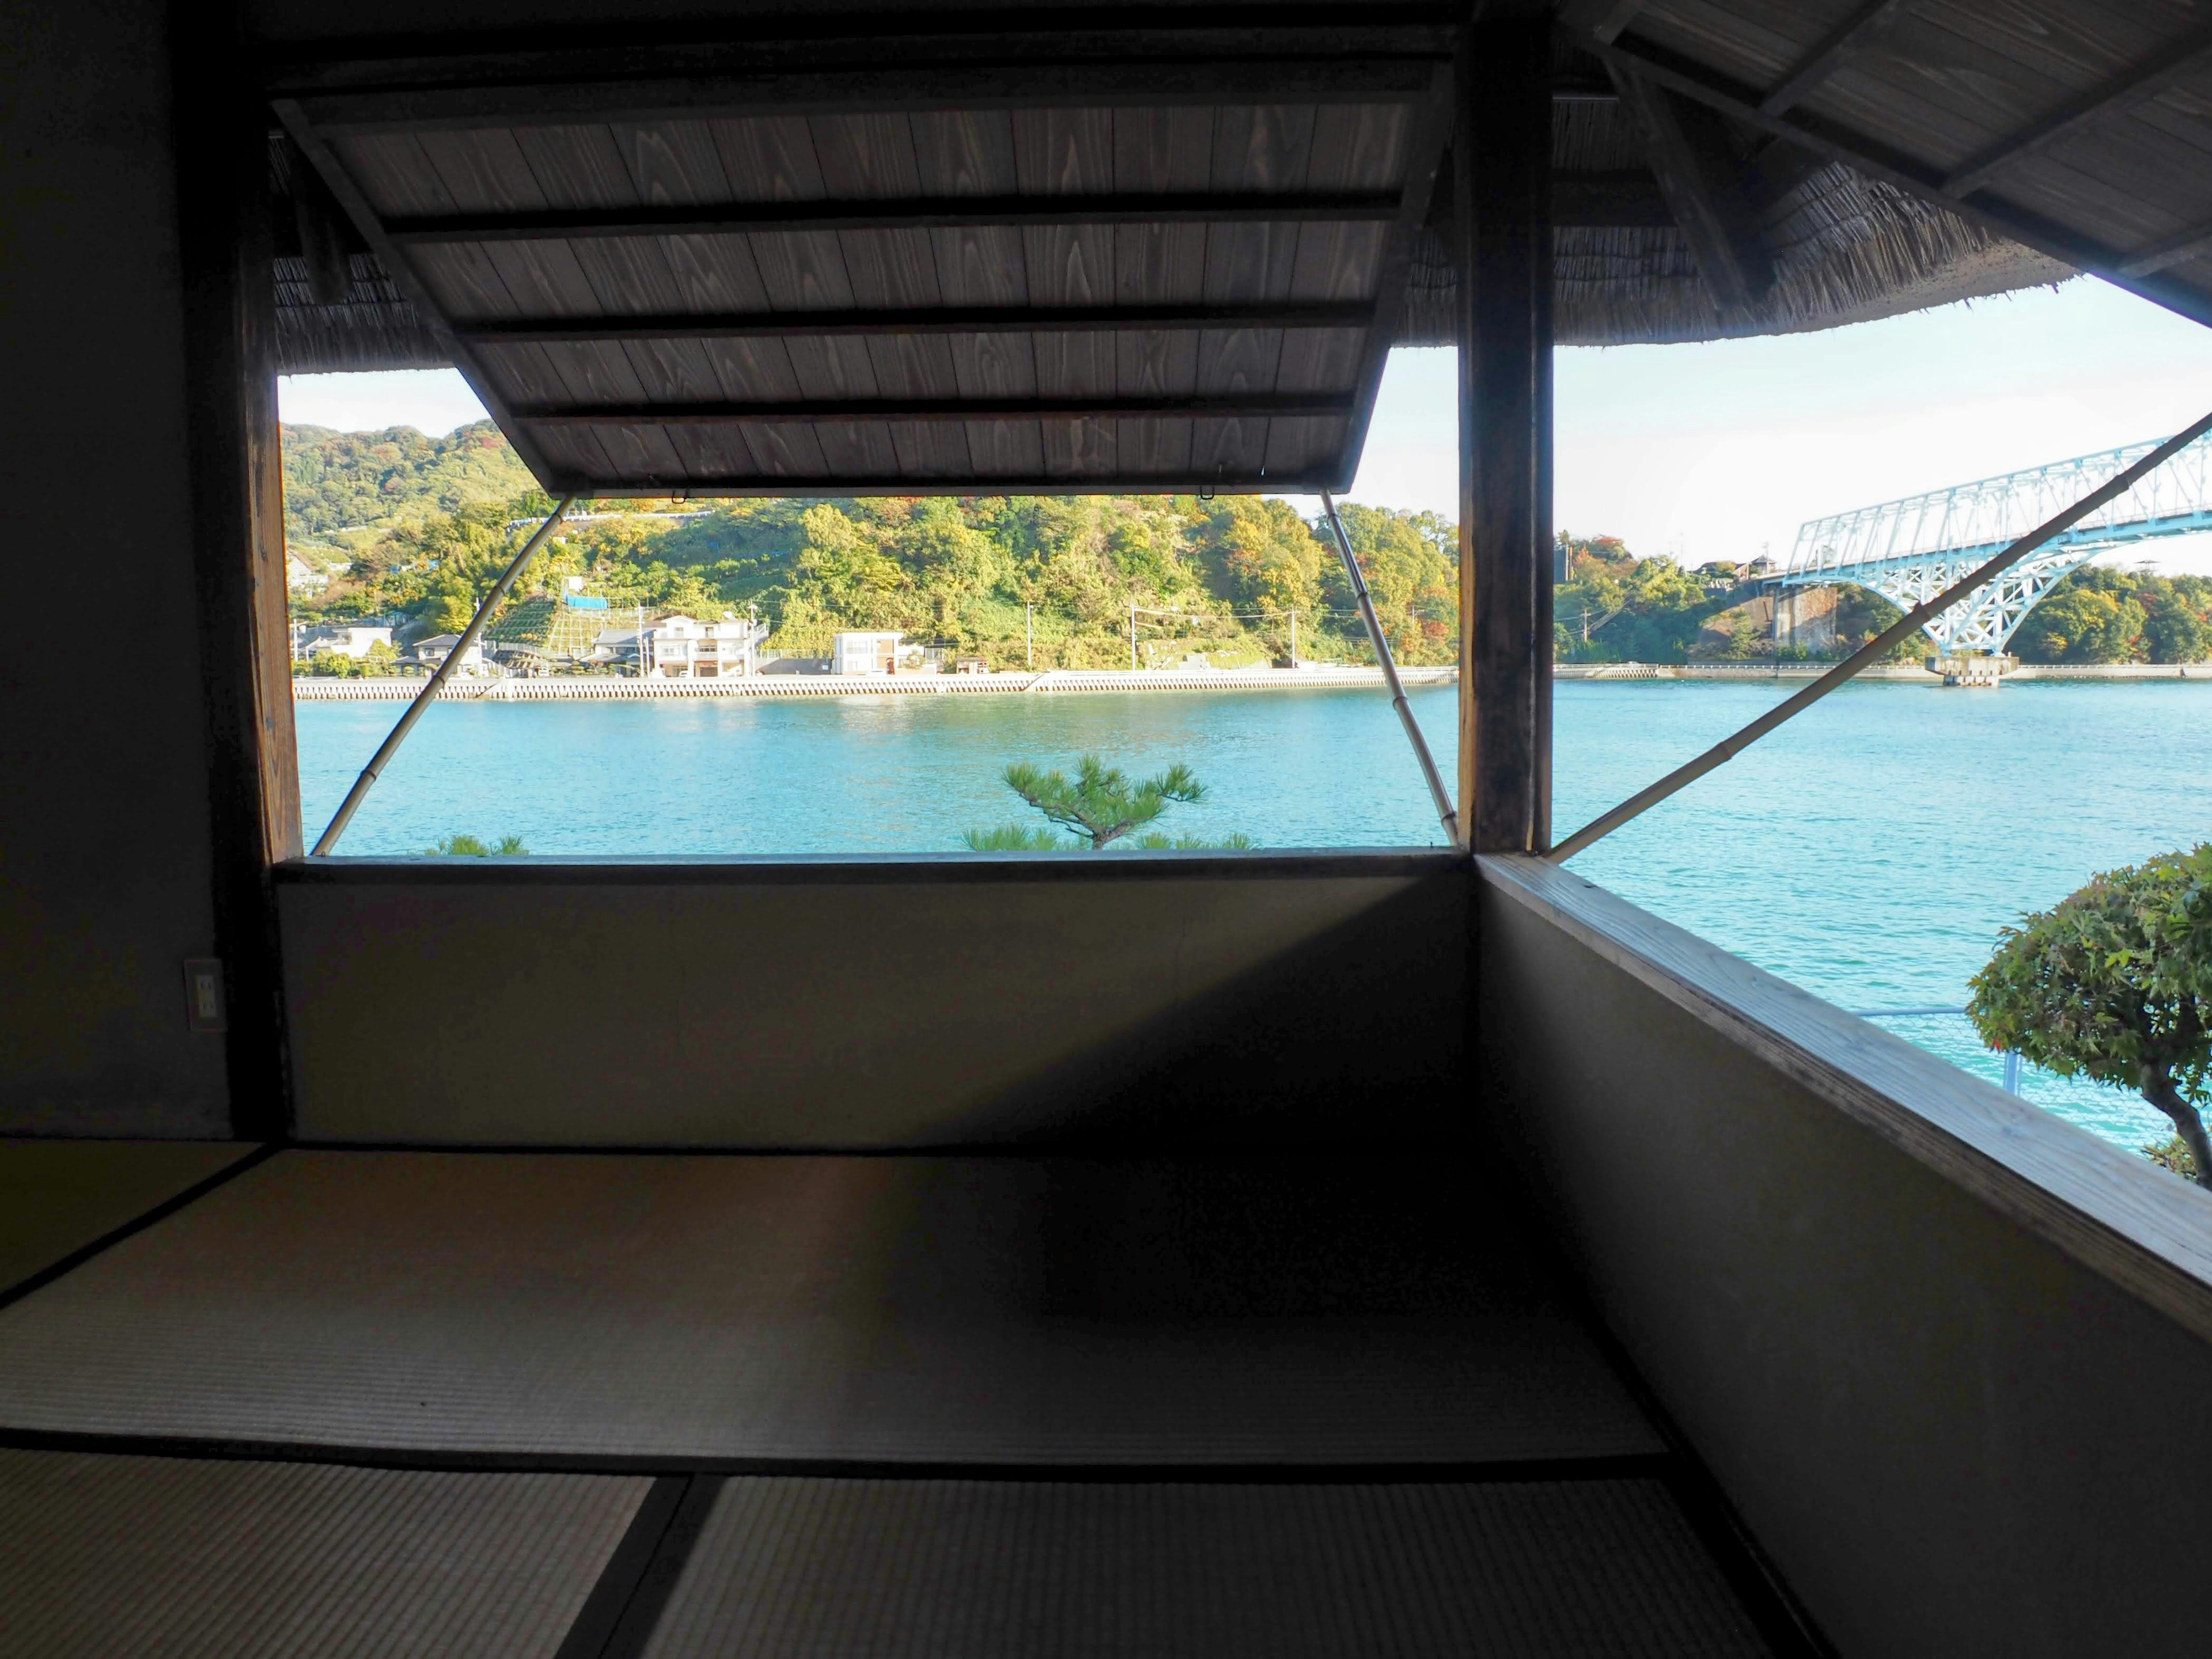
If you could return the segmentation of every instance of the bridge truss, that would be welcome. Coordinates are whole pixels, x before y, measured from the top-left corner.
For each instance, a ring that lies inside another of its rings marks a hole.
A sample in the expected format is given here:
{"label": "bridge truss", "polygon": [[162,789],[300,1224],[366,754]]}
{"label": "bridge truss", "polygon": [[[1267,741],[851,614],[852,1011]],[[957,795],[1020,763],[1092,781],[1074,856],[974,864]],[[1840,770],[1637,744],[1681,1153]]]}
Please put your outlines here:
{"label": "bridge truss", "polygon": [[[1905,610],[1930,599],[2017,539],[2158,447],[2151,441],[2047,465],[1813,520],[1803,525],[1781,580],[1785,587],[1850,583],[1868,587]],[[2154,538],[2212,531],[2212,435],[2196,441],[2118,497],[1929,622],[1923,630],[1942,653],[2001,652],[2029,612],[2067,573],[2109,548]]]}

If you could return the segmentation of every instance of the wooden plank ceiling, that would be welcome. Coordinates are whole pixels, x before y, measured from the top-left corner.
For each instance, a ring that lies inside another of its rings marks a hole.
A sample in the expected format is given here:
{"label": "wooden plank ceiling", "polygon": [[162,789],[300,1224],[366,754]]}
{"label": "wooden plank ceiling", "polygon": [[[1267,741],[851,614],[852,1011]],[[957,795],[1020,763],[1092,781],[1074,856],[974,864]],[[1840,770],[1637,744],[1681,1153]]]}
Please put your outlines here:
{"label": "wooden plank ceiling", "polygon": [[1449,38],[1430,30],[1384,33],[1350,57],[1337,50],[1183,41],[1173,57],[1100,48],[1052,61],[991,40],[891,69],[883,53],[822,68],[784,58],[700,72],[696,57],[617,79],[528,79],[542,61],[323,64],[277,90],[276,112],[382,262],[447,335],[451,351],[547,489],[601,495],[1305,489],[1350,482],[1449,126]]}
{"label": "wooden plank ceiling", "polygon": [[[334,326],[368,305],[426,319],[547,487],[598,494],[1297,489],[1349,484],[1389,343],[1451,337],[1458,305],[1448,167],[1438,182],[1465,7],[1316,11],[1281,7],[1014,15],[947,5],[897,16],[756,19],[741,41],[623,33],[507,50],[421,36],[273,65],[268,81],[280,119],[349,222],[343,237],[318,228],[313,192],[295,198],[303,294],[324,246]],[[1605,343],[1814,328],[2091,270],[2202,322],[2212,315],[2212,0],[1566,0],[1560,6],[1553,205],[1562,337]]]}
{"label": "wooden plank ceiling", "polygon": [[[1759,165],[1792,152],[1838,161],[2080,270],[2094,272],[2200,322],[2212,323],[2212,0],[1567,0],[1561,18],[1575,46],[1601,61],[1650,131],[1679,126],[1683,110],[1727,124]],[[1697,218],[1700,258],[1717,287],[1746,283],[1740,213],[1730,218],[1732,181],[1700,170],[1690,143],[1655,146],[1653,164],[1686,228]]]}

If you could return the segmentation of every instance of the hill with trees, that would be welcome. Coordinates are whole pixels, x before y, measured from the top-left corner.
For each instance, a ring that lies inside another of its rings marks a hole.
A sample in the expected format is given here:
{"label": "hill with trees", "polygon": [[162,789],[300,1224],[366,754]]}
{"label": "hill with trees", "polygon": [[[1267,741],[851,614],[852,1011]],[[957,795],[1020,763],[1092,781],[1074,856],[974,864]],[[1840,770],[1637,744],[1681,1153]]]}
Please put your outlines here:
{"label": "hill with trees", "polygon": [[2212,579],[2195,576],[2165,577],[2144,571],[2089,565],[2068,574],[2026,619],[2014,637],[2011,648],[2027,662],[2051,663],[2196,663],[2212,654]]}
{"label": "hill with trees", "polygon": [[[754,606],[774,624],[771,649],[793,656],[822,656],[840,629],[894,629],[1001,668],[1126,666],[1133,617],[1139,661],[1169,666],[1198,655],[1221,667],[1288,659],[1293,635],[1301,658],[1362,662],[1370,655],[1340,562],[1289,504],[1258,497],[955,497],[728,501],[702,510],[665,501],[580,502],[490,629],[495,637],[519,639],[543,625],[570,578],[615,613],[684,611],[711,617]],[[298,537],[346,526],[343,568],[319,592],[294,596],[294,616],[313,622],[398,614],[409,637],[458,630],[533,521],[550,509],[493,428],[479,425],[434,441],[409,431],[341,435],[317,428],[287,429],[288,516]],[[1446,664],[1456,659],[1456,531],[1435,515],[1346,505],[1342,516],[1395,652],[1407,664]]]}
{"label": "hill with trees", "polygon": [[[1638,559],[1615,538],[1561,535],[1567,575],[1555,591],[1555,650],[1559,661],[1755,660],[1776,655],[1770,635],[1752,624],[1747,603],[1759,591],[1732,565],[1709,565],[1690,572],[1665,556]],[[2212,580],[2191,576],[2167,578],[2143,571],[2087,565],[2063,578],[2022,623],[2009,647],[2025,661],[2040,663],[2193,663],[2212,654]],[[1835,617],[1834,657],[1845,656],[1900,618],[1900,609],[1868,589],[1840,584]],[[1888,660],[1917,663],[1932,650],[1923,636],[1914,636],[1893,650]]]}
{"label": "hill with trees", "polygon": [[[711,617],[754,606],[775,625],[771,647],[791,656],[819,656],[839,629],[894,629],[1001,668],[1126,666],[1133,613],[1139,661],[1170,666],[1193,656],[1224,666],[1291,659],[1319,659],[1363,662],[1370,655],[1331,546],[1289,504],[1261,497],[1089,497],[734,500],[702,508],[665,501],[582,502],[494,628],[519,639],[544,629],[568,576],[617,612],[680,611]],[[399,614],[411,635],[458,631],[531,522],[551,509],[495,425],[484,421],[435,439],[406,428],[358,434],[290,426],[283,432],[289,531],[302,556],[335,572],[330,586],[293,607],[303,621]],[[1561,534],[1567,569],[1555,595],[1555,647],[1560,661],[1757,659],[1775,651],[1746,606],[1758,591],[1731,565],[1686,570],[1667,556],[1638,558],[1617,538]],[[2012,648],[2036,662],[2196,661],[2212,650],[2212,580],[2088,566],[2072,574],[2027,617]],[[1409,665],[1455,660],[1458,601],[1456,530],[1441,517],[1348,504],[1341,511],[1395,654]],[[1837,654],[1847,653],[1898,618],[1898,609],[1869,591],[1844,587],[1836,611]],[[1895,656],[1917,661],[1928,647],[1909,641]]]}
{"label": "hill with trees", "polygon": [[346,529],[388,526],[411,514],[451,514],[465,507],[507,501],[537,486],[495,423],[487,419],[433,439],[409,426],[357,434],[307,425],[285,425],[281,434],[288,538],[295,542],[321,542]]}

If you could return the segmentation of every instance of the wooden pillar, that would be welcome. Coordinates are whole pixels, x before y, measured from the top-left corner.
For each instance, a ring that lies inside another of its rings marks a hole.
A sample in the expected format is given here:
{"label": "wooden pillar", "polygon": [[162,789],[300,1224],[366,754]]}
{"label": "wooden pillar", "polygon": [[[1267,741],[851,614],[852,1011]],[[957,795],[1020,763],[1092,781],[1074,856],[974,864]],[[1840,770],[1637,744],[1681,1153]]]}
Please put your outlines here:
{"label": "wooden pillar", "polygon": [[301,813],[290,684],[282,472],[274,353],[275,301],[269,217],[268,106],[251,76],[241,30],[229,9],[175,5],[170,14],[178,157],[179,242],[185,296],[195,551],[214,875],[216,948],[225,967],[228,1074],[234,1132],[246,1139],[277,1139],[289,1128],[289,1072],[271,865],[301,853]]}
{"label": "wooden pillar", "polygon": [[1552,595],[1552,441],[1551,33],[1544,18],[1504,18],[1473,26],[1459,65],[1454,173],[1462,283],[1459,317],[1462,620],[1460,792],[1462,830],[1475,851],[1544,851],[1550,842]]}

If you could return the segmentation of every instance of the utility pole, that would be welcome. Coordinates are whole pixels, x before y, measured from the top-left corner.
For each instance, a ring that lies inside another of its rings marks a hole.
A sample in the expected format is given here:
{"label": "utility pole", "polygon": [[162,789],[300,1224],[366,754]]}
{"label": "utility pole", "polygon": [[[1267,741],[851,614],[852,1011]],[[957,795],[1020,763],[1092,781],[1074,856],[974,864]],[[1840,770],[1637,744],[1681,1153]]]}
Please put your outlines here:
{"label": "utility pole", "polygon": [[1025,602],[1025,668],[1034,669],[1033,604]]}
{"label": "utility pole", "polygon": [[1132,602],[1129,611],[1130,663],[1132,672],[1138,669],[1136,607]]}

